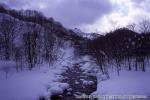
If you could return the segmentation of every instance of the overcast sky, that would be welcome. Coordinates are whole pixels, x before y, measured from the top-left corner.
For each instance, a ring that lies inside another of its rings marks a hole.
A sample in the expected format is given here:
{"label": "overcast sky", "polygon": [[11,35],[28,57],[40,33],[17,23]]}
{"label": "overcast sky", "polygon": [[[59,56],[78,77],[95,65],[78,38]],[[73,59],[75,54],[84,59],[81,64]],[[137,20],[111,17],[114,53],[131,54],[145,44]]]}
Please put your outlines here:
{"label": "overcast sky", "polygon": [[90,32],[107,32],[119,26],[125,26],[128,24],[136,22],[144,19],[148,19],[150,16],[150,0],[0,0],[1,3],[5,3],[7,5],[12,8],[19,9],[31,9],[38,10],[44,13],[47,17],[52,17],[56,20],[62,23],[65,27],[70,28],[74,28],[76,27],[82,29],[83,31]]}

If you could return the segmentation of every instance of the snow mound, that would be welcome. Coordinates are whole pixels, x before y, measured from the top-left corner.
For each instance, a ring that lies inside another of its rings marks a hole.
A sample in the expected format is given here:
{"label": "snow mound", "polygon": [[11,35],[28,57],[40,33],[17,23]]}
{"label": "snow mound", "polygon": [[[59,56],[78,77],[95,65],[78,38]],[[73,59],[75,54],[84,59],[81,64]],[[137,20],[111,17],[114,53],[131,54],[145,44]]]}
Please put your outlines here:
{"label": "snow mound", "polygon": [[87,85],[85,86],[89,85],[93,85],[94,83],[95,82],[91,81],[84,80],[83,83],[83,85]]}
{"label": "snow mound", "polygon": [[0,96],[0,100],[37,100],[41,97],[48,98],[53,94],[61,93],[66,89],[70,86],[69,85],[65,83],[59,83],[58,81],[62,79],[63,77],[58,74],[61,74],[63,71],[61,66],[53,67],[51,65],[50,69],[48,66],[50,65],[44,65],[39,69],[40,68],[35,68],[32,70],[24,70],[17,72],[16,73],[15,67],[11,66],[12,65],[16,65],[12,62],[7,62],[1,61],[1,63],[0,68],[6,68],[6,66],[10,67],[11,68],[8,73],[8,77],[6,79],[5,74],[3,71],[3,69],[0,69]]}
{"label": "snow mound", "polygon": [[68,83],[64,83],[57,82],[50,84],[50,85],[48,89],[49,95],[56,95],[61,94],[65,91],[64,90],[69,89],[69,87],[70,87]]}
{"label": "snow mound", "polygon": [[[117,76],[116,73],[112,73],[110,74],[111,78],[108,80],[103,81],[99,81],[97,89],[97,91],[96,91],[91,95],[141,95],[150,96],[150,91],[149,87],[150,81],[149,75],[150,77],[150,70],[148,70],[145,72],[128,71],[121,71],[120,76]],[[115,99],[110,99],[113,100]],[[104,100],[106,100],[105,98]]]}

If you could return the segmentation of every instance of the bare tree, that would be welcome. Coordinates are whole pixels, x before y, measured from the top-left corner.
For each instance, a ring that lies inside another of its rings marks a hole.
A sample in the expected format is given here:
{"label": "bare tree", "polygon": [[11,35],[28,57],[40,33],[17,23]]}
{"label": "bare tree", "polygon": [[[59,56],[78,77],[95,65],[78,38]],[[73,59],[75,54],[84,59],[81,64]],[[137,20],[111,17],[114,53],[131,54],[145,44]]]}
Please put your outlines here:
{"label": "bare tree", "polygon": [[136,24],[130,24],[125,27],[130,30],[135,31]]}
{"label": "bare tree", "polygon": [[47,29],[45,29],[43,40],[44,41],[43,46],[44,44],[44,59],[49,63],[51,63],[54,59],[53,49],[54,45],[54,41],[55,41],[53,36],[51,32],[52,31],[50,31]]}
{"label": "bare tree", "polygon": [[150,20],[144,20],[140,22],[139,25],[140,32],[145,34],[150,32]]}
{"label": "bare tree", "polygon": [[23,57],[22,59],[23,55],[22,48],[20,47],[15,47],[15,52],[14,52],[16,64],[16,69],[18,73],[19,69],[23,70],[22,69],[22,61]]}
{"label": "bare tree", "polygon": [[37,32],[38,31],[34,31],[34,29],[32,32],[28,32],[23,35],[23,42],[24,46],[22,47],[24,47],[24,51],[25,53],[26,59],[30,66],[30,69],[32,69],[35,65],[37,62],[37,55],[38,55],[36,51],[37,51],[37,40],[39,36]]}
{"label": "bare tree", "polygon": [[0,24],[1,35],[3,39],[3,43],[4,53],[5,59],[10,59],[10,57],[13,53],[13,48],[14,46],[13,45],[16,34],[15,35],[16,27],[15,28],[16,23],[15,20],[11,18],[9,19],[5,19],[3,18],[2,22]]}

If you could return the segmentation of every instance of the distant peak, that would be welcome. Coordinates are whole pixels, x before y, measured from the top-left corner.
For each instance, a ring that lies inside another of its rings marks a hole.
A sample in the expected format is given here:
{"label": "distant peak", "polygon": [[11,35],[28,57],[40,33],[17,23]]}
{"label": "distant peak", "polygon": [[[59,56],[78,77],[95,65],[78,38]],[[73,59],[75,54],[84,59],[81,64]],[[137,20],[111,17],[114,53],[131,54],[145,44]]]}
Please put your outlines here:
{"label": "distant peak", "polygon": [[8,5],[4,3],[0,3],[0,7],[2,7],[6,9],[9,9]]}

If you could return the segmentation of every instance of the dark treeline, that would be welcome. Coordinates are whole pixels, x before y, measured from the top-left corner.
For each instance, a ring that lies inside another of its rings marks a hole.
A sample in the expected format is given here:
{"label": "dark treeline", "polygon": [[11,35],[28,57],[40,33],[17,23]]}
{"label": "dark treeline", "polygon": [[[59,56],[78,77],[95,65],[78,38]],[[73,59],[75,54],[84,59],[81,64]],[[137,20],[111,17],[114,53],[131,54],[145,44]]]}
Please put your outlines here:
{"label": "dark treeline", "polygon": [[147,31],[143,30],[139,33],[135,32],[135,31],[128,28],[119,28],[103,36],[97,38],[91,41],[89,41],[89,50],[91,51],[90,54],[92,54],[97,59],[96,61],[100,67],[103,73],[107,72],[105,64],[106,61],[108,63],[113,60],[116,64],[118,74],[119,74],[119,70],[121,70],[121,65],[123,62],[127,62],[126,63],[124,66],[130,70],[140,70],[145,71],[146,64],[148,61],[150,54],[150,32],[148,29]]}
{"label": "dark treeline", "polygon": [[[35,23],[40,25],[46,28],[51,28],[51,32],[52,30],[58,37],[62,37],[68,39],[72,38],[73,37],[74,39],[74,35],[70,34],[69,36],[68,34],[70,30],[68,30],[64,27],[63,26],[60,22],[55,21],[52,17],[48,18],[43,15],[42,13],[35,10],[16,10],[8,8],[3,7],[3,5],[0,5],[0,13],[2,14],[6,14],[11,16],[19,20],[31,23]],[[71,35],[73,36],[70,36]],[[76,36],[75,37],[76,39]]]}

